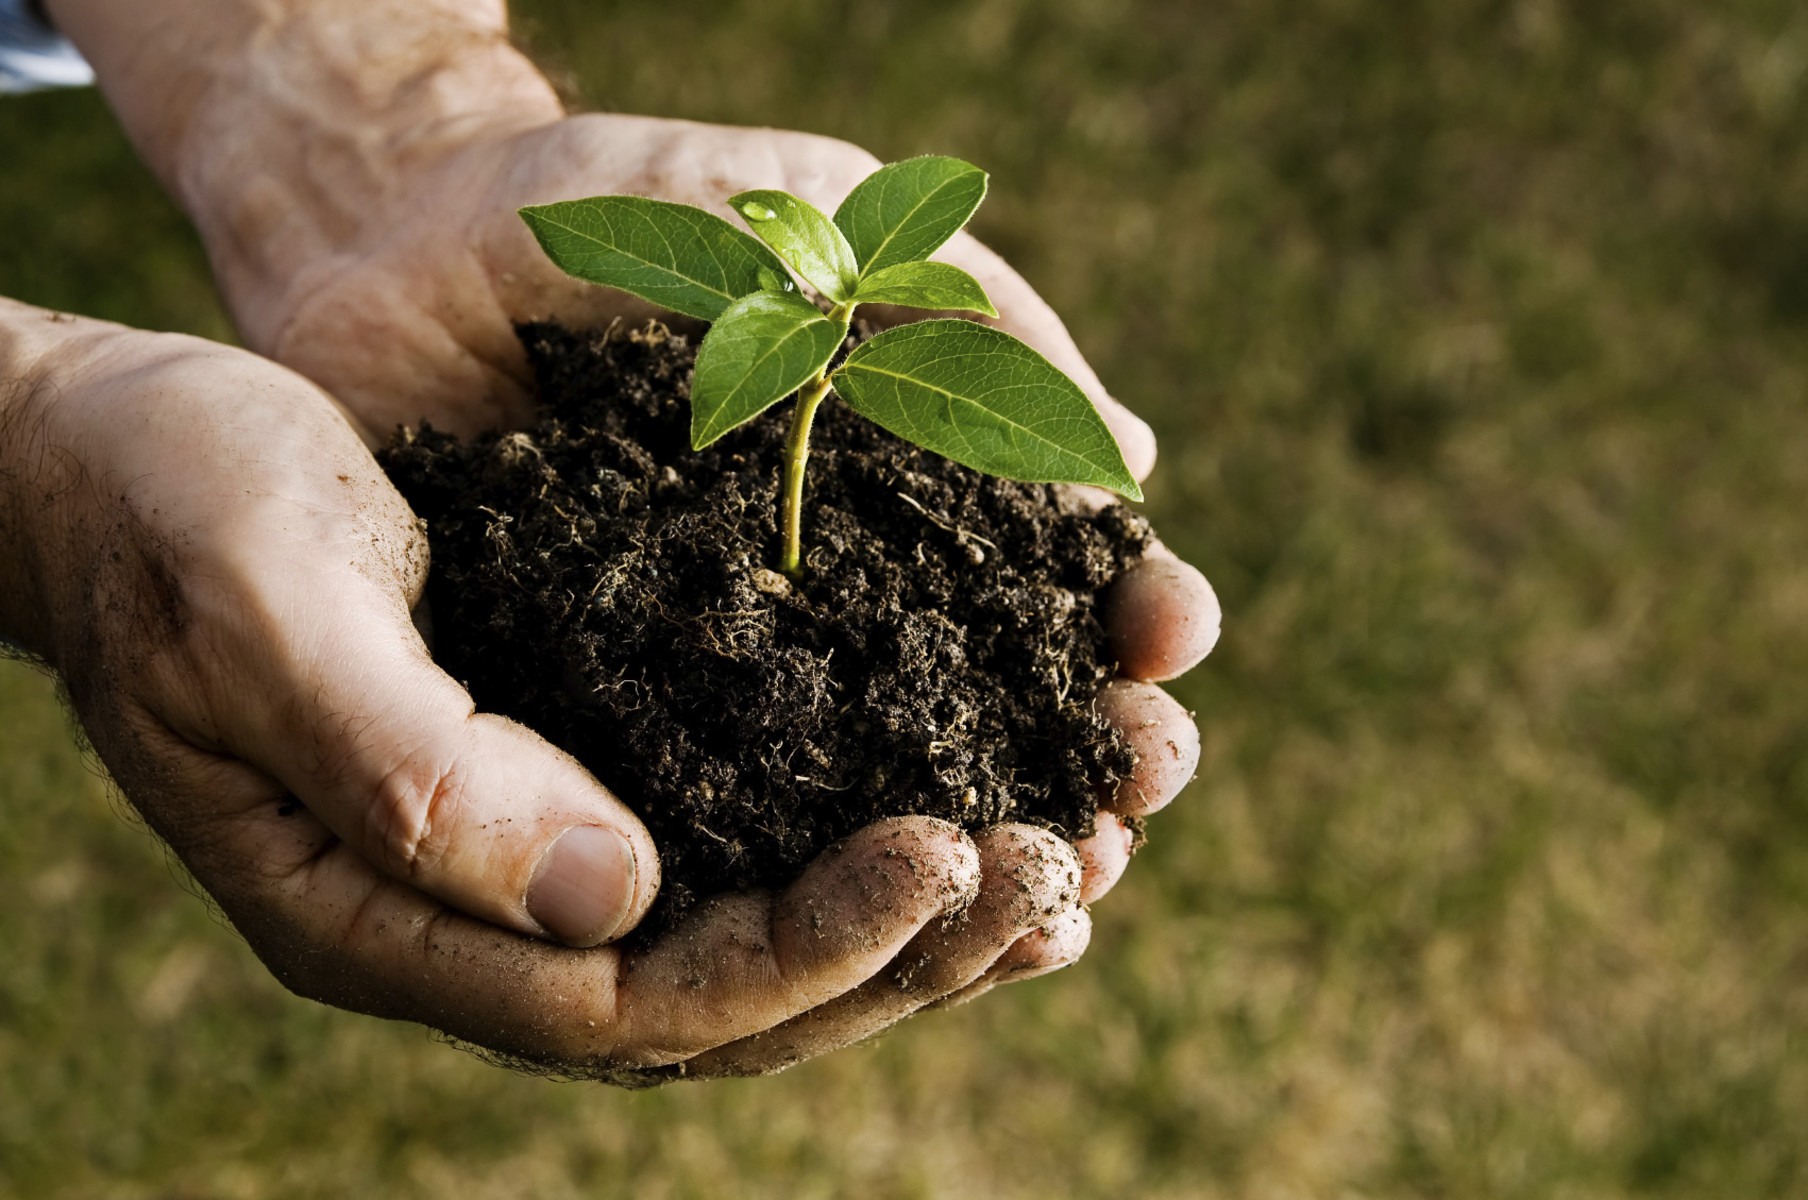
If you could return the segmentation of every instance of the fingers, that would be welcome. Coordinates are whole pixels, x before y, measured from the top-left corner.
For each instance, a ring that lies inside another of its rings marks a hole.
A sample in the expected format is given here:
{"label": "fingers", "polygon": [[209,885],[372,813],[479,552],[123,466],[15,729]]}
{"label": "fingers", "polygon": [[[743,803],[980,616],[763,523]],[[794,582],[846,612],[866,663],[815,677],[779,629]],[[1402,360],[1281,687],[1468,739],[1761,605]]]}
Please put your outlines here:
{"label": "fingers", "polygon": [[1096,711],[1122,734],[1138,758],[1129,778],[1121,781],[1104,808],[1123,816],[1140,816],[1160,809],[1170,802],[1193,776],[1199,760],[1200,744],[1197,728],[1187,711],[1163,690],[1152,684],[1120,679],[1107,684],[1094,701]]}
{"label": "fingers", "polygon": [[623,1038],[631,1045],[660,1048],[667,1061],[683,1058],[771,1028],[860,985],[884,968],[927,923],[971,905],[980,882],[980,858],[972,842],[954,826],[927,817],[885,820],[863,829],[817,860],[776,900],[757,893],[735,894],[710,901],[645,954],[631,958],[621,977]]}
{"label": "fingers", "polygon": [[1076,909],[1025,935],[990,968],[980,983],[1016,982],[1046,974],[1072,964],[1082,956],[1089,945],[1092,929],[1089,913]]}
{"label": "fingers", "polygon": [[954,1007],[967,1003],[1002,984],[1020,982],[1053,972],[1071,964],[1082,956],[1089,945],[1092,928],[1090,916],[1084,909],[1076,909],[1025,935],[994,963],[983,976],[941,1001],[936,1007]]}
{"label": "fingers", "polygon": [[416,889],[384,876],[285,795],[281,785],[236,761],[195,750],[146,717],[130,728],[112,719],[103,738],[121,781],[278,978],[304,996],[374,1015],[420,1021],[485,1048],[563,1072],[603,1078],[680,1061],[700,1050],[745,1037],[856,987],[891,961],[924,927],[969,903],[979,883],[979,859],[971,842],[954,827],[925,817],[877,823],[825,854],[780,895],[745,893],[706,906],[645,951],[630,953],[614,946],[579,951],[525,938],[447,909]]}
{"label": "fingers", "polygon": [[1161,681],[1173,679],[1199,663],[1217,643],[1221,623],[1221,610],[1210,584],[1197,569],[1167,554],[1157,552],[1129,569],[1110,586],[1104,606],[1103,621],[1122,674],[1136,680]]}
{"label": "fingers", "polygon": [[1024,825],[1002,825],[975,836],[983,876],[977,898],[956,919],[928,924],[886,968],[852,991],[772,1029],[697,1056],[684,1065],[688,1077],[769,1073],[866,1038],[924,1006],[971,984],[1030,932],[1074,914],[1082,891],[1080,863],[1071,847],[1049,832]]}
{"label": "fingers", "polygon": [[1124,816],[1142,815],[1166,806],[1193,776],[1200,755],[1199,732],[1187,711],[1151,681],[1172,679],[1190,669],[1208,654],[1219,637],[1221,614],[1215,594],[1202,574],[1157,544],[1144,559],[1116,579],[1106,596],[1102,618],[1124,677],[1107,684],[1095,700],[1096,711],[1121,731],[1138,758],[1130,778],[1121,782],[1105,807]]}
{"label": "fingers", "polygon": [[1141,482],[1152,471],[1156,457],[1156,443],[1151,427],[1110,396],[1079,350],[1057,314],[1002,258],[964,231],[956,235],[934,257],[963,268],[982,284],[1000,316],[992,323],[1030,344],[1073,380],[1090,396],[1117,441],[1131,475]]}
{"label": "fingers", "polygon": [[1134,836],[1131,830],[1111,812],[1101,811],[1096,816],[1094,834],[1074,844],[1082,865],[1081,904],[1090,905],[1107,893],[1119,880],[1127,868],[1132,855]]}

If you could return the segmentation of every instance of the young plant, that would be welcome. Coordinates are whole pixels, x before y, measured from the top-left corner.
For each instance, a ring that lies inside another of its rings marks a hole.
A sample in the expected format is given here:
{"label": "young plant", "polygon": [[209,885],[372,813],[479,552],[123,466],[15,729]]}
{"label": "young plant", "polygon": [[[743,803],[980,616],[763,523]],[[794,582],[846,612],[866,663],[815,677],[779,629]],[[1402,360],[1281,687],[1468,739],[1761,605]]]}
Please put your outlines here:
{"label": "young plant", "polygon": [[[750,190],[729,199],[759,240],[701,208],[632,196],[611,195],[524,208],[519,211],[552,261],[573,276],[632,293],[659,306],[712,323],[699,349],[692,384],[691,446],[699,450],[796,391],[784,471],[780,569],[794,577],[801,571],[801,500],[812,418],[831,388],[854,410],[898,436],[981,472],[1029,482],[1091,483],[1142,499],[1112,435],[1081,388],[1037,352],[1003,331],[963,319],[926,320],[889,329],[859,344],[832,373],[828,370],[861,303],[998,315],[980,284],[965,271],[927,258],[966,224],[987,191],[987,174],[956,158],[925,156],[884,166],[856,186],[831,218],[783,190]],[[827,302],[827,313],[800,294],[791,271]]]}

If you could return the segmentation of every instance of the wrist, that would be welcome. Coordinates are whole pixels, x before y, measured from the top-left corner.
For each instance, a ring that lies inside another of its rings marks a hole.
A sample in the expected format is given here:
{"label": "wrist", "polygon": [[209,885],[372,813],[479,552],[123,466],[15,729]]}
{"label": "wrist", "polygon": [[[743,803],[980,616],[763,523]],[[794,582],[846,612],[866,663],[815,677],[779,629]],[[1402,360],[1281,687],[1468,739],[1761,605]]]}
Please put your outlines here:
{"label": "wrist", "polygon": [[102,86],[136,146],[201,232],[219,284],[249,346],[268,352],[294,296],[365,252],[408,212],[414,188],[462,147],[557,120],[563,111],[548,82],[508,40],[504,5],[495,0],[163,0],[154,5],[120,6],[109,0],[49,0],[52,17],[94,64]]}
{"label": "wrist", "polygon": [[0,298],[0,544],[6,551],[0,558],[0,640],[39,657],[48,657],[51,639],[46,616],[49,609],[42,595],[43,567],[54,539],[49,532],[59,519],[57,499],[79,478],[79,471],[50,435],[49,407],[63,388],[63,366],[72,352],[72,345],[93,323]]}

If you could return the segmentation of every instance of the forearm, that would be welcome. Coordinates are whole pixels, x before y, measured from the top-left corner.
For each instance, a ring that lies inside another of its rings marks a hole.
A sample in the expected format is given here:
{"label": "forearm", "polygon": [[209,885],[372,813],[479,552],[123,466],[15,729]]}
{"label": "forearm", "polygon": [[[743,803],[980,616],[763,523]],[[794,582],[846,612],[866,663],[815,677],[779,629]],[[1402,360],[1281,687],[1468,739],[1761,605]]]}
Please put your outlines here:
{"label": "forearm", "polygon": [[395,207],[413,170],[477,136],[528,128],[556,119],[563,111],[549,84],[509,42],[503,0],[139,0],[48,0],[49,15],[93,64],[102,87],[132,141],[199,228],[221,284],[251,346],[265,350],[281,315],[282,299],[361,248],[360,237],[385,223],[371,219]]}

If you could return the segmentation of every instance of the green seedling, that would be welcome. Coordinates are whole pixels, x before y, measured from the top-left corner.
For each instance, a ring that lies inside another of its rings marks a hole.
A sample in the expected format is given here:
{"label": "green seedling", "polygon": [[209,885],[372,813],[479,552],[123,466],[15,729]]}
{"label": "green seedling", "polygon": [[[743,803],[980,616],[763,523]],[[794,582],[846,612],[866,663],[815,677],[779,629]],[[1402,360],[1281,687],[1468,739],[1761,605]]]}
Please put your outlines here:
{"label": "green seedling", "polygon": [[[795,578],[801,570],[801,503],[810,429],[816,410],[832,388],[852,409],[898,436],[981,472],[1024,481],[1099,485],[1140,501],[1142,494],[1110,432],[1080,387],[1029,346],[1002,331],[965,319],[933,319],[897,326],[860,343],[832,373],[829,369],[861,303],[998,316],[980,283],[956,266],[927,259],[966,224],[987,191],[987,174],[958,159],[928,156],[887,165],[857,185],[831,218],[801,199],[775,189],[743,192],[728,201],[758,238],[699,208],[632,196],[603,196],[524,208],[519,211],[550,258],[572,276],[634,294],[664,308],[712,323],[699,348],[692,384],[691,446],[699,450],[794,392],[799,396],[789,433],[783,481],[781,570]],[[800,293],[792,272],[823,299],[827,312]]]}

